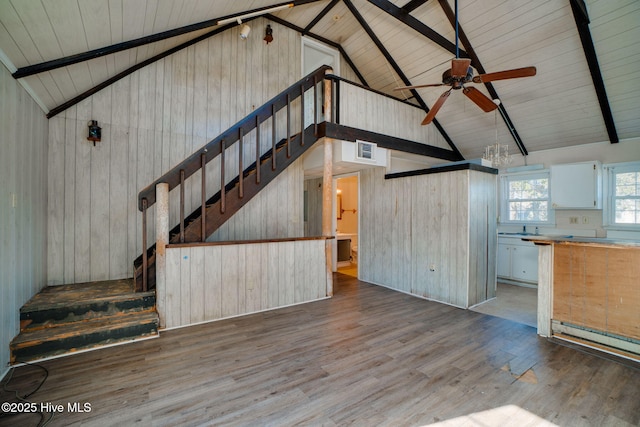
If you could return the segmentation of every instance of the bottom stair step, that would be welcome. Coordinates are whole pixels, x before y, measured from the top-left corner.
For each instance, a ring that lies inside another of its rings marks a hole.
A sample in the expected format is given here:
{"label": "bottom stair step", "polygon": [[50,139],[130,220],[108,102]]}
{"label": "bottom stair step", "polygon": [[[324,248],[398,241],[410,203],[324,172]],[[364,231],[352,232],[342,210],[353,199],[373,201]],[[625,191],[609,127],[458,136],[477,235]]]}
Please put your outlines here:
{"label": "bottom stair step", "polygon": [[143,311],[145,312],[126,313],[64,324],[32,331],[26,330],[20,333],[11,343],[11,364],[27,362],[99,347],[144,338],[158,336],[158,314],[154,311]]}

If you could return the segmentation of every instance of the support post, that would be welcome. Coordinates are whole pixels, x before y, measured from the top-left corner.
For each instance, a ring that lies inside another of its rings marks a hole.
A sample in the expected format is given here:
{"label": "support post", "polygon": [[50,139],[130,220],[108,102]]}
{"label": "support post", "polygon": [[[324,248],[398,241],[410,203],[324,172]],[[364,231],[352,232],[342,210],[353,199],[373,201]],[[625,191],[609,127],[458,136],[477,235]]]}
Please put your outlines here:
{"label": "support post", "polygon": [[[327,282],[326,291],[327,296],[333,296],[333,274],[332,261],[333,239],[329,239],[334,235],[332,227],[334,211],[333,206],[333,172],[332,168],[333,160],[333,138],[325,137],[323,142],[324,146],[323,192],[322,223],[322,233],[325,238],[326,272],[326,278]],[[332,81],[326,78],[324,80],[324,98],[323,102],[325,118],[326,123],[331,122],[332,116],[332,112],[331,108],[332,102],[331,98],[332,90]],[[324,74],[332,74],[334,70],[328,69]]]}
{"label": "support post", "polygon": [[160,183],[156,185],[156,258],[155,262],[156,274],[156,305],[160,320],[160,327],[165,327],[165,309],[166,287],[166,246],[169,241],[169,183]]}
{"label": "support post", "polygon": [[536,244],[539,250],[538,259],[538,297],[537,320],[537,334],[549,338],[552,334],[551,326],[552,314],[552,305],[553,301],[552,297],[553,281],[553,268],[554,244]]}

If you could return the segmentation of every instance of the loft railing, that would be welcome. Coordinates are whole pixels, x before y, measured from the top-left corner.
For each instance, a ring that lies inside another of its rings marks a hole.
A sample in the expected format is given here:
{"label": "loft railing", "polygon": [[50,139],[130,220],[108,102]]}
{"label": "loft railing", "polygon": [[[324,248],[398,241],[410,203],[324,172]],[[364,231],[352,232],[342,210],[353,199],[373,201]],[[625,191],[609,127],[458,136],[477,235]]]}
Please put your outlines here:
{"label": "loft railing", "polygon": [[300,145],[305,145],[305,94],[308,90],[313,89],[312,123],[314,130],[314,135],[318,138],[318,101],[322,93],[318,93],[318,84],[324,80],[325,74],[330,67],[322,66],[294,84],[270,100],[181,162],[141,191],[138,196],[138,207],[142,214],[142,289],[147,291],[149,260],[149,250],[147,231],[147,210],[156,203],[156,186],[161,183],[168,184],[169,191],[180,186],[179,220],[181,244],[185,242],[185,182],[197,172],[201,171],[201,186],[200,241],[206,241],[206,212],[207,192],[206,165],[220,155],[220,213],[225,214],[227,192],[225,164],[225,153],[238,141],[238,198],[244,198],[244,188],[245,168],[244,161],[245,137],[255,129],[255,180],[258,185],[261,180],[260,163],[265,161],[265,154],[261,153],[261,124],[271,120],[271,168],[275,171],[278,166],[276,160],[276,150],[284,147],[277,147],[277,113],[286,108],[286,137],[283,141],[288,158],[290,154],[292,139],[292,102],[300,98],[299,117],[300,129],[298,138]]}

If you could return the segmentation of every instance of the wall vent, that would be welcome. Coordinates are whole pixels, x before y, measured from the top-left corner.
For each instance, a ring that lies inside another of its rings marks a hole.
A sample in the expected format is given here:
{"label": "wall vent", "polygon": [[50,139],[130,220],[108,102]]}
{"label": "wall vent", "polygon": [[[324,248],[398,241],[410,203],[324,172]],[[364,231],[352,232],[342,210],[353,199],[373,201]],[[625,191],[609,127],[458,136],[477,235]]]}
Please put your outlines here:
{"label": "wall vent", "polygon": [[376,158],[376,144],[368,142],[356,140],[357,147],[356,158],[358,160],[375,162]]}

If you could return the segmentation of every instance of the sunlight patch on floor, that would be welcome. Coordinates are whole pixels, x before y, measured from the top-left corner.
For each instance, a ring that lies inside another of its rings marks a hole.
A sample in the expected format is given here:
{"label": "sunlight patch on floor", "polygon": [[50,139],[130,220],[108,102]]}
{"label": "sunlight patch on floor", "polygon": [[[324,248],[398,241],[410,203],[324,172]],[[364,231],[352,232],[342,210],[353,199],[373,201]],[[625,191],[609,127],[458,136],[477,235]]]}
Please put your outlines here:
{"label": "sunlight patch on floor", "polygon": [[526,410],[515,405],[504,406],[470,414],[428,425],[431,426],[445,427],[452,426],[476,426],[480,427],[495,426],[516,426],[520,427],[531,426],[556,426],[556,424],[549,422]]}

